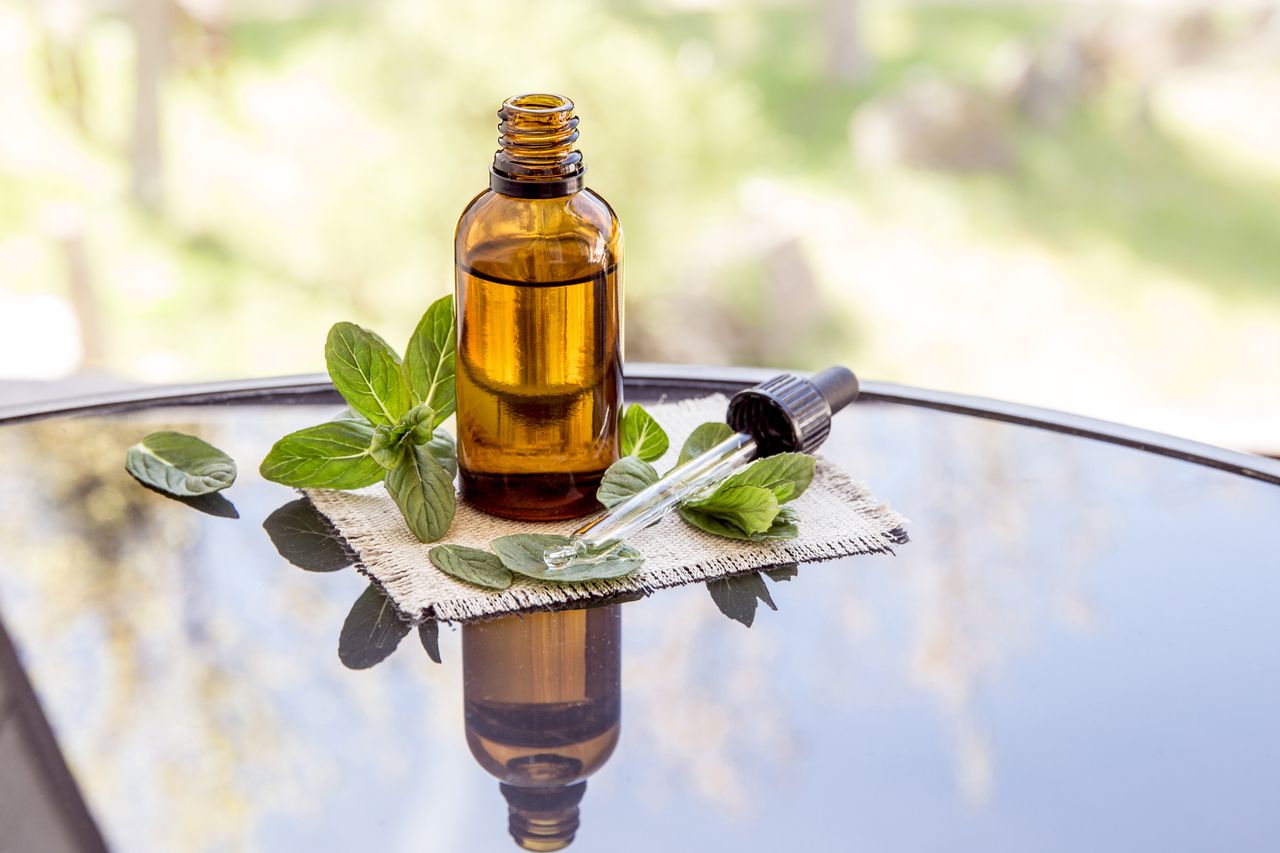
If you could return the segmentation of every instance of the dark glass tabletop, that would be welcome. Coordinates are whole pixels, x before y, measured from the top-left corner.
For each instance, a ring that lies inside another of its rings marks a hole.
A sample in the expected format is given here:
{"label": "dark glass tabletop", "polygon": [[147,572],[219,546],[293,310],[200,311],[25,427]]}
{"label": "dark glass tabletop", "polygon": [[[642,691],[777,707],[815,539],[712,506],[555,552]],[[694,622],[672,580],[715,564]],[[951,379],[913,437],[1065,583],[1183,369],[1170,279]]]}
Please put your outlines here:
{"label": "dark glass tabletop", "polygon": [[[0,615],[17,658],[0,656],[0,833],[20,850],[87,849],[101,836],[113,850],[513,850],[512,825],[527,838],[564,830],[577,804],[576,850],[1274,850],[1280,848],[1280,485],[1280,464],[1064,416],[872,384],[865,399],[838,416],[825,452],[908,518],[910,540],[891,555],[848,558],[741,580],[731,589],[694,584],[623,603],[406,635],[386,661],[357,670],[338,655],[343,621],[370,584],[326,540],[292,490],[261,480],[256,464],[279,435],[328,416],[340,403],[319,383],[192,391],[39,417],[30,411],[0,427]],[[199,433],[240,461],[240,476],[223,501],[191,506],[139,487],[123,469],[124,448],[159,427]],[[629,380],[630,400],[734,389],[743,377],[672,372]],[[547,794],[500,787],[498,777],[518,771],[552,781],[560,772],[589,781]]]}

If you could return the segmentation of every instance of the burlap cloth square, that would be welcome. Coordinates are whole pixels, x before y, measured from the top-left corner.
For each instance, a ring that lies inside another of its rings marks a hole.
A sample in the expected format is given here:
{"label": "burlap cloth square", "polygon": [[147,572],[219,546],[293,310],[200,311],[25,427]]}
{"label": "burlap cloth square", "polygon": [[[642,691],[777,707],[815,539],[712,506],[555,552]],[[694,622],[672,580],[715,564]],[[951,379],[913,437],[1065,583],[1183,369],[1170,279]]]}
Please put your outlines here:
{"label": "burlap cloth square", "polygon": [[[422,544],[409,531],[399,511],[381,484],[357,491],[306,490],[306,494],[355,552],[360,570],[381,587],[404,615],[416,621],[434,617],[443,621],[468,621],[516,611],[560,607],[576,602],[697,582],[779,565],[888,551],[903,540],[904,519],[871,496],[866,487],[820,456],[812,485],[793,504],[800,516],[799,538],[782,542],[754,543],[712,536],[690,526],[674,513],[628,540],[647,558],[643,568],[628,577],[571,584],[545,583],[518,576],[512,586],[502,591],[488,590],[459,581],[436,569],[427,556],[432,544]],[[522,522],[492,517],[460,501],[451,529],[443,541],[481,548],[499,536],[523,532],[568,534],[583,522]],[[662,473],[674,464],[683,440],[699,423],[724,419],[727,401],[721,394],[710,397],[645,406],[671,438],[669,452],[654,465]]]}

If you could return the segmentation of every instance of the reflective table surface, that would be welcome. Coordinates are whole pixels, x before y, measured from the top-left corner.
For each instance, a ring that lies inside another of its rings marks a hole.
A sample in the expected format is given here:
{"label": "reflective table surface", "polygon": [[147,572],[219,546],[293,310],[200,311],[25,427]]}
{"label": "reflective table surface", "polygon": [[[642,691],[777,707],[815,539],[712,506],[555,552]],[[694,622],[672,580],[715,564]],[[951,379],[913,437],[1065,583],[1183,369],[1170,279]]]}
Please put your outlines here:
{"label": "reflective table surface", "polygon": [[[1030,426],[870,398],[839,415],[824,451],[909,519],[910,540],[893,554],[802,565],[707,587],[701,583],[595,608],[371,636],[358,615],[382,603],[295,492],[260,479],[256,465],[275,438],[338,410],[322,393],[197,406],[150,404],[0,425],[0,615],[18,661],[0,688],[0,849],[177,850],[516,850],[513,833],[534,849],[612,850],[1280,850],[1280,485],[1164,455]],[[198,433],[240,461],[240,477],[223,499],[193,506],[141,488],[122,468],[125,448],[160,427]],[[24,678],[53,737],[18,724]],[[633,401],[676,391],[642,383],[628,388]],[[26,754],[30,783],[4,756]]]}

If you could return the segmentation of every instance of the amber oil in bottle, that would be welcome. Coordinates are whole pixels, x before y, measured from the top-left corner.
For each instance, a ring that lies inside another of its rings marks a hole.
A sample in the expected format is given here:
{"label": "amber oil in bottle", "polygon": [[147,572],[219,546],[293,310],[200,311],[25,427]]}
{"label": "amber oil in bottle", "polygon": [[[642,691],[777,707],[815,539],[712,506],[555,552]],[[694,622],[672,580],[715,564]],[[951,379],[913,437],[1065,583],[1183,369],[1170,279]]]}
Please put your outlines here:
{"label": "amber oil in bottle", "polygon": [[622,236],[618,219],[606,201],[586,187],[583,157],[574,147],[579,134],[571,100],[556,95],[534,94],[508,98],[499,111],[500,146],[490,171],[490,188],[476,197],[462,213],[455,236],[457,331],[456,389],[459,467],[464,498],[487,513],[519,519],[562,519],[580,516],[598,509],[594,494],[605,469],[618,458],[618,426],[622,393],[621,290]]}

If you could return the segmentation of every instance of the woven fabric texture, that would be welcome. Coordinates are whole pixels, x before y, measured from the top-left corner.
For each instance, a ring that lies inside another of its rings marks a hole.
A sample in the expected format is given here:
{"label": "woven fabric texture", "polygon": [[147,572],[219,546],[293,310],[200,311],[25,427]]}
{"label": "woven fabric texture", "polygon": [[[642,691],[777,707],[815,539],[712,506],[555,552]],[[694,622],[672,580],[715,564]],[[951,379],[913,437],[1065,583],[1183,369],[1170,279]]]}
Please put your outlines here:
{"label": "woven fabric texture", "polygon": [[[563,607],[579,602],[709,580],[768,567],[861,554],[888,552],[903,539],[904,519],[871,496],[866,487],[820,456],[812,485],[793,504],[800,516],[800,537],[782,542],[754,543],[711,536],[687,524],[675,512],[628,540],[647,558],[642,569],[624,578],[568,584],[545,583],[517,576],[514,585],[503,591],[488,590],[459,581],[434,568],[427,554],[436,543],[423,544],[415,538],[381,484],[357,491],[306,490],[307,495],[354,551],[360,570],[381,587],[404,616],[416,621],[431,618],[452,622],[465,622],[517,611]],[[460,502],[451,529],[442,541],[481,548],[497,537],[522,532],[568,534],[582,521],[530,523],[492,517]],[[671,468],[685,437],[700,423],[724,418],[727,401],[721,394],[709,397],[645,406],[671,437],[670,450],[655,466],[660,472]]]}

